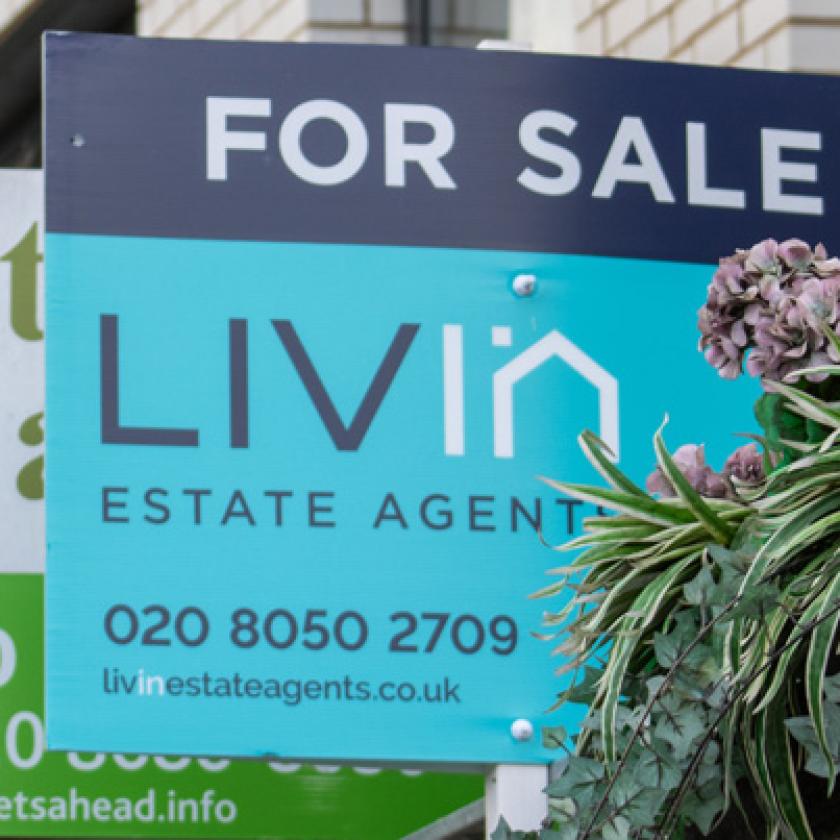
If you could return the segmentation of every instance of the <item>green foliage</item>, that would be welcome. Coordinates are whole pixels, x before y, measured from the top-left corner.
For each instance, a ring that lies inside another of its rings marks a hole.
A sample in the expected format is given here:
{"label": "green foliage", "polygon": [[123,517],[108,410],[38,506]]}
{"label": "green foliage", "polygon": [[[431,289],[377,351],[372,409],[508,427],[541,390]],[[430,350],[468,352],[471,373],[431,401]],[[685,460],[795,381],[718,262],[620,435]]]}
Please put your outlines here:
{"label": "green foliage", "polygon": [[[768,459],[770,453],[776,453],[781,459],[782,464],[790,463],[796,459],[797,453],[795,449],[785,443],[785,441],[802,443],[807,437],[806,422],[804,418],[784,409],[784,398],[777,394],[766,393],[756,401],[754,409],[755,416],[764,432],[764,441],[768,451]],[[770,464],[766,463],[766,471],[770,472]]]}
{"label": "green foliage", "polygon": [[[773,837],[811,839],[812,833],[798,785],[801,771],[826,779],[829,794],[840,769],[840,674],[830,674],[840,612],[840,406],[798,387],[776,382],[757,407],[774,469],[759,486],[737,486],[737,499],[702,498],[683,477],[658,431],[653,442],[658,465],[678,496],[655,500],[631,482],[610,462],[605,445],[589,432],[580,437],[581,448],[609,485],[604,489],[545,480],[551,487],[615,512],[586,519],[584,535],[557,549],[581,553],[553,573],[560,579],[533,597],[572,596],[546,620],[557,652],[568,661],[560,671],[575,671],[572,685],[557,702],[586,702],[590,709],[557,778],[549,785],[552,827],[541,833],[542,840],[616,840],[681,837],[691,827],[707,835],[732,806],[740,807],[739,792],[750,789]],[[836,366],[819,388],[824,396],[840,381]],[[545,743],[563,746],[563,732],[547,733]]]}
{"label": "green foliage", "polygon": [[[491,835],[491,840],[536,840],[537,834],[533,832],[512,831],[506,821],[502,818],[499,824]],[[540,834],[541,840],[555,840],[556,836],[563,840],[567,840],[567,836],[561,833],[551,831]],[[573,838],[568,838],[568,840],[573,840]]]}

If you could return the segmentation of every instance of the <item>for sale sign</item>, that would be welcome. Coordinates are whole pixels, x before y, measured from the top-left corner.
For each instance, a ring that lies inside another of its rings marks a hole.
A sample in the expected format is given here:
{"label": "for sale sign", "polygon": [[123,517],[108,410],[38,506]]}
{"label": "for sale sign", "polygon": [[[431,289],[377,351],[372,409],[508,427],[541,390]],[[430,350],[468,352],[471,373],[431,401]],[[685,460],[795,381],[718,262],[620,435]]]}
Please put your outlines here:
{"label": "for sale sign", "polygon": [[574,725],[579,709],[546,714],[560,685],[540,630],[541,606],[528,598],[558,561],[542,544],[563,542],[595,510],[553,494],[535,476],[590,479],[574,439],[585,426],[597,431],[630,473],[642,480],[654,457],[642,446],[670,409],[669,442],[705,441],[712,460],[722,460],[735,442],[709,429],[749,429],[750,387],[720,383],[695,350],[694,323],[716,257],[765,236],[818,238],[828,231],[830,186],[838,182],[837,127],[811,106],[836,88],[836,81],[528,55],[320,46],[200,43],[61,34],[47,37],[48,497],[48,741],[53,748],[463,763],[548,762],[538,729],[550,721]]}

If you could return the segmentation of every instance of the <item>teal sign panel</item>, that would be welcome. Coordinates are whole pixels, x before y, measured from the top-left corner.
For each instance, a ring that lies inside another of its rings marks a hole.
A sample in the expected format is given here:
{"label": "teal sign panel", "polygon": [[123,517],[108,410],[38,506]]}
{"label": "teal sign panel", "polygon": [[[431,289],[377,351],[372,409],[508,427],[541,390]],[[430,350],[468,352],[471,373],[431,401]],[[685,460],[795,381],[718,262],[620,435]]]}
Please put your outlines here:
{"label": "teal sign panel", "polygon": [[[742,168],[705,169],[687,192],[686,121],[708,120],[707,140],[722,125],[730,95],[755,103],[756,75],[521,56],[383,49],[192,43],[57,34],[47,39],[47,401],[48,609],[47,739],[51,748],[370,762],[480,764],[549,762],[539,728],[561,722],[574,729],[581,709],[546,713],[561,685],[541,630],[541,604],[527,599],[565,559],[544,547],[565,541],[595,509],[555,495],[537,477],[589,480],[592,476],[575,443],[581,429],[593,428],[610,444],[624,469],[642,481],[654,461],[646,442],[669,411],[669,443],[704,442],[715,466],[739,443],[729,432],[750,427],[751,383],[721,383],[695,350],[694,323],[717,255],[789,224],[820,225],[822,158],[787,175],[788,208],[755,207],[753,183],[727,180]],[[691,114],[697,96],[682,96],[680,112],[638,99],[677,88],[721,95],[713,113]],[[534,737],[516,740],[510,725],[529,720]],[[586,88],[615,91],[595,108]],[[744,131],[775,115],[747,112]]]}

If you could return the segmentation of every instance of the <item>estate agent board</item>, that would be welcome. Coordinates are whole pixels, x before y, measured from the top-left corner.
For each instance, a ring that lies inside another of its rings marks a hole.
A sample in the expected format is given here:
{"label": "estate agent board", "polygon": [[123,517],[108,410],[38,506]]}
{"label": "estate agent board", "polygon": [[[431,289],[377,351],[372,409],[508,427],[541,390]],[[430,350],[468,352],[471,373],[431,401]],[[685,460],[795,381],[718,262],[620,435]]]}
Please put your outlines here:
{"label": "estate agent board", "polygon": [[[825,108],[840,81],[522,54],[306,45],[187,42],[54,33],[46,41],[47,151],[48,744],[55,748],[402,762],[543,763],[554,757],[538,736],[544,723],[576,724],[579,708],[546,714],[561,684],[540,630],[542,606],[526,597],[546,583],[545,570],[564,562],[544,546],[564,541],[593,510],[554,495],[536,476],[591,479],[575,438],[587,426],[602,435],[628,472],[642,480],[654,461],[652,451],[625,443],[649,438],[669,410],[668,443],[703,442],[718,467],[738,439],[706,435],[720,403],[727,403],[726,429],[749,428],[753,383],[721,383],[688,340],[717,257],[766,237],[830,238],[830,197],[838,184],[837,125]],[[513,738],[511,724],[530,720],[533,738]]]}

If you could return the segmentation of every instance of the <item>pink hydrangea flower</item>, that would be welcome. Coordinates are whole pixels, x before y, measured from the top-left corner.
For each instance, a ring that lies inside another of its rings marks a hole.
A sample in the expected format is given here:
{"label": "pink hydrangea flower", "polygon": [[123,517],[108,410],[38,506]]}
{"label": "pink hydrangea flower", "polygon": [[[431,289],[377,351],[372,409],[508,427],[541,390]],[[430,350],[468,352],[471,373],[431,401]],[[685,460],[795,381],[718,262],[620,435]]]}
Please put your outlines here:
{"label": "pink hydrangea flower", "polygon": [[[698,314],[698,324],[701,334],[699,345],[709,363],[715,367],[723,378],[734,379],[745,369],[751,375],[779,381],[798,370],[840,360],[839,355],[825,335],[824,326],[840,332],[840,260],[828,257],[825,247],[819,243],[814,249],[799,239],[790,239],[780,244],[769,239],[753,246],[749,251],[741,250],[721,260],[708,288],[707,301]],[[824,374],[811,374],[807,377],[814,382],[824,378]]]}

